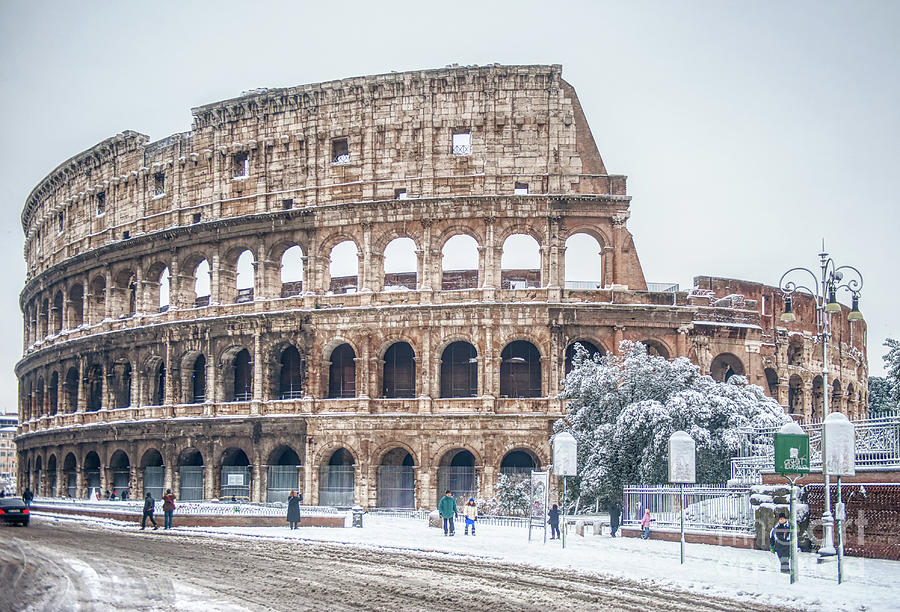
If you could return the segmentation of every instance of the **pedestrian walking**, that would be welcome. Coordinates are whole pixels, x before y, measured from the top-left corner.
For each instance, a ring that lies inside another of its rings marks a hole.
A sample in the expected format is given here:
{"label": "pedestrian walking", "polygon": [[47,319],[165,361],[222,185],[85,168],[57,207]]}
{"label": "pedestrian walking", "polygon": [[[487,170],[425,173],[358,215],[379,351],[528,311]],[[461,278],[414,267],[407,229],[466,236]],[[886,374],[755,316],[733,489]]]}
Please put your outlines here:
{"label": "pedestrian walking", "polygon": [[296,491],[291,490],[287,502],[287,514],[286,519],[290,526],[290,529],[296,529],[299,524],[301,519],[299,505],[302,497],[298,495]]}
{"label": "pedestrian walking", "polygon": [[611,537],[615,537],[620,525],[620,520],[622,512],[621,502],[617,501],[612,503],[609,509]]}
{"label": "pedestrian walking", "polygon": [[141,526],[141,530],[144,530],[148,519],[154,525],[154,530],[158,529],[158,526],[155,521],[154,516],[154,512],[155,502],[150,491],[147,491],[145,496]]}
{"label": "pedestrian walking", "polygon": [[449,488],[441,499],[438,505],[438,511],[442,519],[443,527],[445,536],[455,536],[454,517],[458,515],[457,504],[455,499],[452,495]]}
{"label": "pedestrian walking", "polygon": [[787,521],[787,517],[782,512],[779,516],[776,524],[770,532],[770,550],[778,556],[780,563],[780,571],[783,573],[790,573],[790,557],[791,535],[790,525]]}
{"label": "pedestrian walking", "polygon": [[26,507],[30,508],[31,503],[34,497],[34,494],[30,488],[27,486],[24,492],[22,498],[25,503]]}
{"label": "pedestrian walking", "polygon": [[642,539],[648,539],[650,534],[650,527],[651,517],[649,509],[645,509],[643,517],[641,521],[642,533]]}
{"label": "pedestrian walking", "polygon": [[164,525],[164,529],[172,529],[173,513],[176,508],[175,503],[176,496],[172,494],[171,489],[167,489],[163,497]]}
{"label": "pedestrian walking", "polygon": [[478,516],[477,507],[474,498],[470,497],[467,503],[464,507],[465,527],[465,535],[469,535],[469,529],[471,526],[471,535],[475,537],[475,524]]}
{"label": "pedestrian walking", "polygon": [[559,526],[560,512],[558,504],[553,504],[552,508],[549,510],[548,515],[549,519],[548,522],[551,528],[551,540],[556,539],[560,539],[560,530]]}

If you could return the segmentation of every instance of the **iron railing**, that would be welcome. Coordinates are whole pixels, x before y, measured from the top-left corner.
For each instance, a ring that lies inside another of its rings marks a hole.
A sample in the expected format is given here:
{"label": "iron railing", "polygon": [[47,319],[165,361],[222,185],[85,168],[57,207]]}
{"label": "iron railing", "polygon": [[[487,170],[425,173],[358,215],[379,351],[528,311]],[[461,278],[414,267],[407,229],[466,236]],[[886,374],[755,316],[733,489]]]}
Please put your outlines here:
{"label": "iron railing", "polygon": [[453,145],[452,150],[452,154],[458,156],[467,156],[472,154],[472,148],[471,144],[459,144],[457,145]]}
{"label": "iron railing", "polygon": [[319,505],[326,506],[349,507],[354,506],[354,496],[355,474],[353,466],[335,465],[325,465],[320,467],[319,494]]}
{"label": "iron railing", "polygon": [[647,292],[661,292],[674,293],[679,291],[679,283],[667,283],[651,282],[647,282]]}
{"label": "iron railing", "polygon": [[[755,524],[754,513],[750,504],[750,487],[729,488],[717,485],[685,485],[684,523],[686,528],[709,531],[753,532]],[[656,526],[680,528],[681,520],[680,501],[681,487],[672,485],[660,486],[628,486],[624,487],[622,524],[634,524],[640,522],[646,509],[650,510],[651,518]]]}
{"label": "iron railing", "polygon": [[291,491],[301,491],[299,474],[301,466],[293,465],[269,465],[267,469],[267,501],[271,503],[274,502],[285,502]]}
{"label": "iron railing", "polygon": [[603,288],[602,281],[565,281],[565,288],[573,290],[598,290]]}

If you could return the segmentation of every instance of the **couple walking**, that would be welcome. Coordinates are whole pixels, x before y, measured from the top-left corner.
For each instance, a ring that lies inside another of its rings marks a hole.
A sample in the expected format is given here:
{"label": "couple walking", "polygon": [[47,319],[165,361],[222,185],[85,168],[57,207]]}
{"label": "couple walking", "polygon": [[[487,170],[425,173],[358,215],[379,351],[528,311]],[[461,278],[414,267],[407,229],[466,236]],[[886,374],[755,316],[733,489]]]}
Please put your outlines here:
{"label": "couple walking", "polygon": [[[443,527],[445,536],[455,536],[455,531],[454,518],[458,516],[457,502],[448,488],[438,504],[438,511],[442,519]],[[475,524],[477,520],[477,509],[474,498],[470,497],[463,510],[465,521],[465,535],[469,535],[469,530],[471,527],[471,535],[475,537]]]}

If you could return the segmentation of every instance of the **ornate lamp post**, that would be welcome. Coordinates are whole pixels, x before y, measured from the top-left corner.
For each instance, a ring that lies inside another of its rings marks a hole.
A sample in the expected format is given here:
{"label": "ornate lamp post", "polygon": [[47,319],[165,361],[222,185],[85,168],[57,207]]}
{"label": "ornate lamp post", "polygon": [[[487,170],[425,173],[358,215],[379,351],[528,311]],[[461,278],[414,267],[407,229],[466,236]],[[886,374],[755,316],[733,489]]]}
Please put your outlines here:
{"label": "ornate lamp post", "polygon": [[[862,314],[859,310],[859,294],[863,284],[862,274],[853,266],[837,266],[824,249],[824,241],[820,259],[820,274],[819,278],[811,269],[797,266],[784,273],[779,282],[785,301],[785,311],[781,316],[781,321],[788,323],[797,320],[792,311],[792,297],[795,292],[800,291],[810,294],[816,305],[816,322],[817,338],[822,347],[823,409],[823,419],[829,415],[828,368],[828,343],[831,337],[830,315],[842,311],[836,297],[840,290],[848,291],[852,297],[852,306],[847,318],[850,322],[863,320]],[[825,489],[825,507],[822,518],[823,530],[823,543],[818,552],[821,557],[836,555],[833,539],[833,530],[834,520],[831,510],[830,487],[830,477],[825,459],[827,440],[823,423],[822,442],[822,467]],[[799,284],[788,277],[805,275],[812,278],[812,287]]]}

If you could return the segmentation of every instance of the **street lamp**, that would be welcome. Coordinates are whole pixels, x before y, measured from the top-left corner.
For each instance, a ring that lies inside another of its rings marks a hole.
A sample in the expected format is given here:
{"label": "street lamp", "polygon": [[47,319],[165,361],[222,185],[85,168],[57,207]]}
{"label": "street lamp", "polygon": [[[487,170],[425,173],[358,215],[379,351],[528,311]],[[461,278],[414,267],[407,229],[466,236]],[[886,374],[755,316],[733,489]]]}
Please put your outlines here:
{"label": "street lamp", "polygon": [[[859,294],[863,284],[862,274],[854,266],[837,266],[824,249],[824,241],[820,256],[820,278],[808,268],[798,267],[790,269],[782,275],[779,285],[785,301],[785,310],[781,317],[782,322],[789,323],[795,321],[796,317],[792,310],[794,293],[800,291],[810,294],[816,305],[816,322],[817,338],[822,347],[823,407],[823,419],[829,415],[828,368],[828,343],[831,337],[830,314],[840,312],[841,307],[836,298],[839,291],[846,290],[852,295],[852,306],[847,318],[850,322],[863,320],[862,314],[859,310]],[[836,555],[833,539],[833,530],[834,520],[831,510],[830,487],[830,477],[827,464],[824,460],[827,442],[825,429],[823,423],[822,440],[822,468],[825,490],[825,507],[822,518],[823,530],[823,543],[818,552],[821,557]],[[812,288],[798,283],[788,278],[795,273],[808,274],[813,280]]]}

